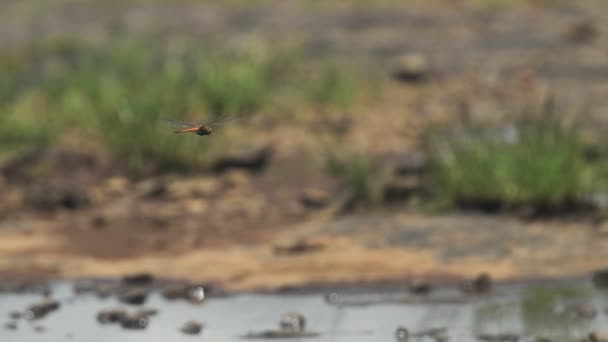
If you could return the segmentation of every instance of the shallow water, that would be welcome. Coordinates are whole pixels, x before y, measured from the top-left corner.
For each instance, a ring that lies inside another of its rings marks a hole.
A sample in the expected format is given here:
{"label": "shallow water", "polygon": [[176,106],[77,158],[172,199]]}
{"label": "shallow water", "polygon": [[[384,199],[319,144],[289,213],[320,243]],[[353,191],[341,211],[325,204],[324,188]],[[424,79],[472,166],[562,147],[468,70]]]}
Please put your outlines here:
{"label": "shallow water", "polygon": [[[207,341],[236,341],[249,332],[257,332],[277,328],[280,315],[287,311],[297,310],[306,317],[309,330],[320,333],[319,337],[304,339],[314,341],[394,341],[395,328],[403,326],[414,332],[430,328],[447,327],[450,341],[472,341],[480,333],[514,333],[522,335],[522,339],[531,341],[540,336],[566,341],[582,336],[595,329],[608,328],[608,319],[603,310],[607,307],[608,291],[596,290],[588,281],[571,281],[559,283],[497,286],[492,295],[464,298],[457,289],[442,289],[433,292],[427,300],[416,304],[406,303],[407,292],[352,292],[338,295],[339,305],[327,304],[322,294],[288,295],[269,295],[247,294],[221,298],[212,298],[200,306],[182,302],[167,301],[157,293],[152,294],[143,307],[158,309],[159,313],[151,318],[147,329],[132,331],[122,329],[119,325],[100,325],[95,318],[100,309],[119,307],[133,312],[142,307],[121,305],[115,298],[99,299],[93,295],[79,295],[69,300],[62,300],[61,308],[42,319],[31,322],[21,319],[17,321],[18,329],[13,331],[0,327],[0,341],[85,341],[90,342],[113,341],[189,341],[203,339]],[[0,324],[10,322],[9,312],[22,309],[43,299],[41,295],[28,295],[0,294]],[[188,320],[202,321],[205,326],[200,336],[190,336],[180,333],[179,328]],[[599,311],[595,318],[585,319],[578,316],[574,308],[581,303],[590,303]],[[58,299],[73,297],[70,284],[59,284],[54,287],[53,297]],[[44,326],[44,332],[36,332],[34,326]]]}

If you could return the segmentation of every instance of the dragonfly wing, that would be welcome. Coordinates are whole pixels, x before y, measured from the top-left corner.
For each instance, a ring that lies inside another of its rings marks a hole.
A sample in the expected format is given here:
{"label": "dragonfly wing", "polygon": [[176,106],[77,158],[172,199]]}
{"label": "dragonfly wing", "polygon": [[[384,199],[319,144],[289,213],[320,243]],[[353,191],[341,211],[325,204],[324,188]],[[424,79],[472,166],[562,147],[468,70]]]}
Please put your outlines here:
{"label": "dragonfly wing", "polygon": [[222,116],[206,124],[208,126],[217,126],[225,124],[230,122],[237,121],[241,118],[238,117]]}
{"label": "dragonfly wing", "polygon": [[177,120],[169,119],[163,119],[163,120],[172,126],[178,128],[187,128],[196,126],[198,126],[191,123]]}

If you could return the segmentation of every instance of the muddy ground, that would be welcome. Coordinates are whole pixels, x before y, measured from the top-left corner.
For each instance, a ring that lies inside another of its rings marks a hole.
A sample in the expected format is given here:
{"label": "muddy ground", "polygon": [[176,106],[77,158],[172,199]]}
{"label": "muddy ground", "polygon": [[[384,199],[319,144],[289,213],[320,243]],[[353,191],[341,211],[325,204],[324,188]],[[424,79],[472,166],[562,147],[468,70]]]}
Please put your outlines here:
{"label": "muddy ground", "polygon": [[[417,156],[420,130],[427,122],[458,120],[464,102],[469,116],[499,116],[517,104],[538,103],[553,91],[566,109],[587,109],[589,127],[606,119],[608,65],[605,56],[608,39],[608,7],[598,2],[558,2],[554,5],[477,6],[464,1],[457,4],[405,2],[398,6],[381,5],[368,7],[308,6],[294,2],[270,1],[256,7],[182,3],[166,4],[135,2],[126,5],[61,1],[30,8],[15,0],[0,4],[0,42],[4,47],[18,49],[24,42],[75,35],[102,42],[118,35],[185,35],[238,42],[254,34],[270,41],[292,39],[313,57],[328,53],[360,60],[377,74],[391,75],[400,56],[421,53],[430,65],[427,82],[389,82],[379,104],[363,105],[344,116],[346,124],[326,122],[316,117],[267,123],[262,120],[247,127],[227,127],[227,135],[238,136],[248,131],[248,148],[237,151],[236,160],[254,161],[250,165],[207,174],[133,176],[120,167],[120,160],[69,145],[34,152],[22,159],[6,161],[2,166],[0,209],[0,274],[4,279],[110,277],[145,271],[159,276],[218,282],[231,289],[258,289],[307,284],[464,277],[486,272],[498,279],[572,276],[607,265],[608,226],[595,215],[527,220],[509,215],[489,216],[477,213],[428,214],[416,206],[421,179],[403,197],[380,208],[367,208],[350,214],[342,211],[344,200],[339,182],[324,172],[315,157],[321,143],[308,132],[335,127],[340,144],[356,146],[386,163],[393,170]],[[43,179],[35,170],[46,169]]]}

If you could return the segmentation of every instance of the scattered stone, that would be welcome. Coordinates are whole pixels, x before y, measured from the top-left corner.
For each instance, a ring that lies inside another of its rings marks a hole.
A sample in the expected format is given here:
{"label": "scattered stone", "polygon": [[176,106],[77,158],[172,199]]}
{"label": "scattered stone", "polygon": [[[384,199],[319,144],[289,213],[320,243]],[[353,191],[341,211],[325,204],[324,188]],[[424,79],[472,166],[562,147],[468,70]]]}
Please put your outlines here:
{"label": "scattered stone", "polygon": [[97,321],[101,324],[106,324],[119,323],[123,321],[127,316],[126,311],[121,309],[105,309],[98,312],[97,317]]}
{"label": "scattered stone", "polygon": [[430,66],[428,60],[424,55],[417,53],[410,53],[412,54],[407,54],[399,58],[393,72],[393,77],[400,82],[409,83],[416,83],[424,81],[430,77]]}
{"label": "scattered stone", "polygon": [[25,317],[29,320],[34,320],[39,319],[44,317],[51,312],[59,309],[60,305],[59,301],[51,300],[46,300],[40,303],[32,305],[25,310]]}
{"label": "scattered stone", "polygon": [[191,335],[195,335],[199,334],[202,330],[203,326],[202,324],[196,321],[189,321],[184,324],[180,329],[181,332],[185,334]]}
{"label": "scattered stone", "polygon": [[256,149],[242,153],[227,155],[218,159],[212,163],[212,170],[218,173],[222,173],[230,170],[237,169],[246,170],[254,172],[259,172],[264,170],[268,165],[271,157],[273,153],[273,149],[269,145],[261,148]]}
{"label": "scattered stone", "polygon": [[479,294],[484,294],[490,292],[492,289],[493,283],[490,275],[486,273],[483,273],[471,280],[468,280],[462,283],[461,287],[462,291],[466,293]]}
{"label": "scattered stone", "polygon": [[138,305],[145,303],[147,296],[147,290],[144,288],[129,288],[123,293],[119,296],[119,300],[125,304]]}
{"label": "scattered stone", "polygon": [[401,177],[395,178],[391,180],[384,185],[383,192],[383,197],[384,201],[389,202],[395,202],[407,200],[411,198],[415,195],[421,193],[424,189],[422,181],[419,177],[415,176],[409,176],[405,177]]}
{"label": "scattered stone", "polygon": [[158,310],[157,309],[153,309],[149,308],[147,309],[142,309],[136,312],[135,315],[138,316],[144,316],[149,318],[150,317],[155,316],[158,314]]}
{"label": "scattered stone", "polygon": [[399,176],[422,175],[426,171],[428,166],[426,154],[419,152],[415,152],[417,153],[412,153],[398,160],[395,166],[394,170],[394,174]]}
{"label": "scattered stone", "polygon": [[95,288],[95,294],[96,292],[98,298],[103,299],[107,298],[111,295],[116,291],[116,286],[109,284],[97,284]]}
{"label": "scattered stone", "polygon": [[101,229],[106,227],[108,223],[108,222],[107,218],[101,215],[95,215],[91,220],[91,226],[96,229]]}
{"label": "scattered stone", "polygon": [[428,282],[419,279],[415,279],[409,286],[409,291],[417,295],[429,295],[432,290],[432,285]]}
{"label": "scattered stone", "polygon": [[334,292],[330,292],[325,294],[324,297],[325,302],[330,305],[335,305],[338,303],[339,299],[339,298],[338,294]]}
{"label": "scattered stone", "polygon": [[121,325],[124,329],[138,330],[145,329],[148,325],[149,321],[149,317],[147,315],[135,314],[129,316],[129,315],[125,317],[120,321]]}
{"label": "scattered stone", "polygon": [[9,313],[9,317],[14,320],[17,320],[21,318],[22,317],[22,313],[18,311],[13,311]]}
{"label": "scattered stone", "polygon": [[577,44],[587,44],[593,42],[599,35],[599,31],[595,23],[591,19],[587,19],[576,23],[570,27],[566,35],[567,40],[572,43]]}
{"label": "scattered stone", "polygon": [[599,288],[608,288],[608,269],[601,269],[603,270],[598,270],[592,273],[592,281],[595,286]]}
{"label": "scattered stone", "polygon": [[282,314],[279,323],[279,329],[275,330],[270,330],[257,333],[250,333],[242,337],[244,338],[257,339],[263,338],[264,339],[287,338],[300,338],[317,337],[321,335],[315,332],[306,331],[306,320],[304,316],[297,312],[289,312]]}
{"label": "scattered stone", "polygon": [[316,238],[302,238],[295,241],[284,243],[280,243],[274,246],[274,252],[277,254],[289,255],[293,255],[316,252],[325,249],[329,242],[321,237]]}
{"label": "scattered stone", "polygon": [[18,326],[16,322],[9,322],[5,324],[4,327],[7,330],[14,331],[18,330]]}
{"label": "scattered stone", "polygon": [[516,342],[520,339],[520,335],[512,333],[503,333],[501,334],[481,334],[477,335],[477,339],[488,342]]}
{"label": "scattered stone", "polygon": [[608,342],[608,331],[602,330],[600,331],[594,331],[590,333],[588,337],[590,342]]}
{"label": "scattered stone", "polygon": [[38,333],[42,333],[46,331],[46,328],[44,326],[36,325],[38,326],[34,326],[34,331]]}
{"label": "scattered stone", "polygon": [[61,185],[57,184],[46,184],[36,185],[29,188],[25,195],[25,200],[26,204],[35,209],[49,212],[61,209],[75,210],[86,207],[91,203],[86,192],[76,186],[65,184]]}
{"label": "scattered stone", "polygon": [[122,283],[129,286],[142,286],[149,285],[154,282],[155,279],[154,276],[148,273],[139,273],[137,274],[127,275],[122,278]]}
{"label": "scattered stone", "polygon": [[395,337],[397,342],[404,342],[408,341],[409,337],[409,332],[406,327],[400,326],[396,329],[395,333]]}
{"label": "scattered stone", "polygon": [[149,179],[141,182],[137,184],[135,188],[135,192],[137,196],[141,198],[154,199],[161,198],[167,195],[168,191],[167,189],[167,185],[165,181],[161,179]]}
{"label": "scattered stone", "polygon": [[309,208],[316,209],[324,208],[329,204],[331,195],[328,191],[316,188],[310,188],[304,190],[301,196],[301,203],[305,206]]}
{"label": "scattered stone", "polygon": [[74,294],[77,294],[94,293],[96,289],[97,283],[91,280],[80,280],[73,283],[72,290]]}
{"label": "scattered stone", "polygon": [[580,304],[575,307],[575,311],[577,316],[582,319],[592,319],[596,317],[598,312],[594,305],[590,303],[582,303],[584,304]]}
{"label": "scattered stone", "polygon": [[179,300],[177,299],[185,300],[189,302],[194,304],[198,304],[203,303],[205,299],[206,293],[205,285],[197,284],[177,284],[169,287],[163,290],[162,293],[163,297],[168,300]]}
{"label": "scattered stone", "polygon": [[286,330],[300,332],[304,331],[306,328],[306,321],[305,317],[301,314],[297,312],[287,312],[282,315],[280,319],[279,324],[281,330]]}

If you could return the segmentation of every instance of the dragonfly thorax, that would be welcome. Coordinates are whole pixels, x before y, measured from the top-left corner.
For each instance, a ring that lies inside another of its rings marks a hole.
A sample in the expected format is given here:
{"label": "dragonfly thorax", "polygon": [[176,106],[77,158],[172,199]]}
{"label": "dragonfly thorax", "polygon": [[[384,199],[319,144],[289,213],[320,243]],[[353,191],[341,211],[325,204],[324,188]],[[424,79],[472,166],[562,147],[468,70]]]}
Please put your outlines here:
{"label": "dragonfly thorax", "polygon": [[212,131],[212,130],[210,127],[203,125],[202,126],[201,125],[196,133],[196,134],[201,136],[210,135]]}

